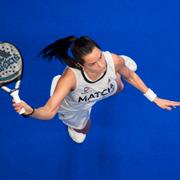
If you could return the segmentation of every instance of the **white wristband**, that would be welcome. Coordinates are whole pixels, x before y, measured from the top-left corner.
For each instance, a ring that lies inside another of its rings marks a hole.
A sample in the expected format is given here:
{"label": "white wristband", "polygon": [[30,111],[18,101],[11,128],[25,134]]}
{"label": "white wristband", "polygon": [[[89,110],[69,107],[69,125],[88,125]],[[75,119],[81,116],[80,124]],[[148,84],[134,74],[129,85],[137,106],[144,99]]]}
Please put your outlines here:
{"label": "white wristband", "polygon": [[144,95],[146,98],[152,102],[154,101],[157,96],[150,88],[148,90]]}

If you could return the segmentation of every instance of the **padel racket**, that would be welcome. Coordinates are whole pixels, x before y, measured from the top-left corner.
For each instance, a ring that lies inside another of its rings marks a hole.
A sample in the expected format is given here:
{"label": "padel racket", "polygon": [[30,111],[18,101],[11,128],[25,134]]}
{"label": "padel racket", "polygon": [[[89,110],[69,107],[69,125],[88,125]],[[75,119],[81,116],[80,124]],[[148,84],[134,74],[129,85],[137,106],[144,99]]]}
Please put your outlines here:
{"label": "padel racket", "polygon": [[[19,96],[19,90],[22,76],[23,66],[23,60],[22,56],[20,52],[15,45],[12,44],[7,42],[0,42],[0,85],[1,89],[2,89],[10,95],[11,95],[16,103],[20,102],[21,100]],[[14,88],[11,88],[7,87],[8,84],[15,82]],[[25,111],[24,109],[20,109],[22,110],[18,113],[21,114],[25,113]]]}

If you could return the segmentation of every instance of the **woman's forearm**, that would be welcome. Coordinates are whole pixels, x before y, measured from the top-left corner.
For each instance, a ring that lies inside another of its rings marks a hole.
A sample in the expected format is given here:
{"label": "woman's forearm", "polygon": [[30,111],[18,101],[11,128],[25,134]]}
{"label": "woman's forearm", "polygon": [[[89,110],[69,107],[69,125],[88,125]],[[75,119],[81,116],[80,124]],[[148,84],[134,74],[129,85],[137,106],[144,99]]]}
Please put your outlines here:
{"label": "woman's forearm", "polygon": [[51,120],[54,116],[56,113],[55,111],[50,110],[44,106],[44,107],[35,108],[33,114],[32,113],[31,117],[41,120]]}
{"label": "woman's forearm", "polygon": [[135,72],[131,71],[130,74],[131,75],[127,78],[129,79],[125,78],[126,81],[135,87],[144,94],[147,92],[148,88],[142,80]]}

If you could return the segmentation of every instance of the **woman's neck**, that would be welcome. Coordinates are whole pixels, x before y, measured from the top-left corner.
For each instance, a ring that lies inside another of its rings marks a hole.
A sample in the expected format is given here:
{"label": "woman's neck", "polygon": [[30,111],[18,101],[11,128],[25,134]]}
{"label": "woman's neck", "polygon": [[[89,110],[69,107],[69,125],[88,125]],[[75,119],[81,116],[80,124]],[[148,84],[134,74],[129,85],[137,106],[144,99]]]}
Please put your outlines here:
{"label": "woman's neck", "polygon": [[94,81],[98,80],[105,72],[106,71],[106,67],[105,70],[101,71],[103,72],[97,72],[99,73],[95,72],[97,73],[88,70],[84,68],[83,67],[83,71],[85,75],[87,78],[88,79]]}

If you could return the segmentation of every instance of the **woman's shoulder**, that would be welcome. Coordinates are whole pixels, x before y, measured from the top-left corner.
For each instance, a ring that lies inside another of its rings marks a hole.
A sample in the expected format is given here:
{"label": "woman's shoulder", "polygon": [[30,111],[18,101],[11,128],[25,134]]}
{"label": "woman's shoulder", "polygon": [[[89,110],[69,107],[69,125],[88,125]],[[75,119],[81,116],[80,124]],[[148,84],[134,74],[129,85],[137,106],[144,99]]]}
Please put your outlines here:
{"label": "woman's shoulder", "polygon": [[63,75],[62,73],[62,77],[68,78],[72,79],[76,77],[75,76],[74,70],[75,72],[74,68],[68,67],[67,66],[64,70]]}
{"label": "woman's shoulder", "polygon": [[63,82],[67,82],[70,86],[71,85],[73,89],[75,88],[76,84],[76,77],[72,69],[73,68],[68,67],[66,68],[65,69],[61,77],[61,79],[62,79],[66,80]]}

